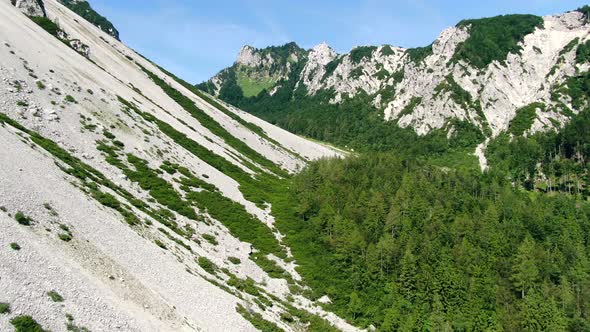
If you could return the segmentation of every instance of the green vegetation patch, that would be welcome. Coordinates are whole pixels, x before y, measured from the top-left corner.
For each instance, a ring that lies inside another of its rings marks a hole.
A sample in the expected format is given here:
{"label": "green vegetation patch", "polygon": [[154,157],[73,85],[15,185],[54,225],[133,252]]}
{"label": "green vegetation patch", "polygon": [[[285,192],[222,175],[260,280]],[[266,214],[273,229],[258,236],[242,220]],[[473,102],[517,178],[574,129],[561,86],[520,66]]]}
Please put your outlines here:
{"label": "green vegetation patch", "polygon": [[254,326],[254,327],[263,332],[282,332],[283,330],[273,323],[264,319],[261,315],[255,312],[245,309],[241,304],[238,304],[235,310],[239,313]]}
{"label": "green vegetation patch", "polygon": [[202,268],[208,273],[211,274],[215,274],[217,270],[217,266],[210,260],[207,258],[203,256],[199,256],[197,260],[198,265]]}
{"label": "green vegetation patch", "polygon": [[10,305],[9,303],[0,302],[0,314],[9,314],[11,312]]}
{"label": "green vegetation patch", "polygon": [[429,45],[424,47],[411,48],[406,50],[406,53],[410,60],[414,62],[416,64],[420,64],[429,56],[433,54],[433,51],[432,44]]}
{"label": "green vegetation patch", "polygon": [[412,114],[415,108],[420,105],[423,99],[422,97],[419,97],[413,96],[410,101],[404,108],[400,113],[398,116],[398,119],[406,115],[408,115]]}
{"label": "green vegetation patch", "polygon": [[271,77],[261,78],[253,77],[253,75],[249,75],[247,71],[239,70],[237,74],[237,83],[242,90],[243,96],[247,98],[256,96],[263,91],[269,91],[275,85],[276,81]]}
{"label": "green vegetation patch", "polygon": [[584,64],[590,62],[590,40],[587,40],[587,41],[579,45],[576,52],[576,63],[580,64]]}
{"label": "green vegetation patch", "polygon": [[15,215],[15,219],[20,225],[29,226],[31,225],[32,221],[32,220],[29,216],[25,215],[22,211],[18,211]]}
{"label": "green vegetation patch", "polygon": [[544,110],[547,107],[542,103],[533,103],[517,110],[516,115],[510,122],[508,131],[513,134],[517,136],[522,136],[526,131],[530,129],[535,120],[537,116],[536,109],[539,108]]}
{"label": "green vegetation patch", "polygon": [[36,16],[34,17],[30,17],[30,19],[53,36],[57,38],[59,38],[58,36],[61,31],[62,33],[62,31],[59,26],[48,18],[46,17]]}
{"label": "green vegetation patch", "polygon": [[534,32],[536,28],[540,28],[544,25],[542,17],[531,15],[505,15],[489,18],[465,20],[458,23],[456,27],[463,27],[470,26],[469,33],[470,35],[466,41],[458,45],[452,60],[455,62],[463,60],[478,68],[482,69],[494,61],[503,62],[507,57],[509,53],[517,53],[521,51],[521,46],[518,44],[523,41],[525,36]]}
{"label": "green vegetation patch", "polygon": [[245,242],[251,243],[259,250],[264,253],[273,253],[284,257],[282,250],[269,228],[255,217],[248,213],[242,205],[231,200],[218,193],[206,191],[191,192],[186,195],[187,199],[191,201],[198,206],[201,210],[206,211],[215,219],[219,221],[229,229],[230,233]]}
{"label": "green vegetation patch", "polygon": [[233,264],[236,265],[241,264],[241,260],[239,258],[230,256],[229,258],[228,256],[228,260]]}
{"label": "green vegetation patch", "polygon": [[64,300],[64,299],[60,294],[53,290],[51,292],[50,290],[47,294],[53,302],[63,302]]}
{"label": "green vegetation patch", "polygon": [[394,55],[395,53],[390,45],[386,45],[381,48],[381,55],[386,56]]}
{"label": "green vegetation patch", "polygon": [[351,60],[354,64],[358,64],[359,63],[364,59],[371,59],[373,52],[377,51],[377,47],[373,46],[361,46],[355,48],[351,50],[350,55]]}
{"label": "green vegetation patch", "polygon": [[565,94],[571,98],[571,104],[575,109],[580,110],[584,108],[590,101],[590,72],[585,72],[567,79],[564,85],[557,89],[557,93]]}
{"label": "green vegetation patch", "polygon": [[43,329],[41,325],[34,320],[31,316],[25,315],[21,315],[10,320],[10,322],[14,327],[16,332],[48,332]]}

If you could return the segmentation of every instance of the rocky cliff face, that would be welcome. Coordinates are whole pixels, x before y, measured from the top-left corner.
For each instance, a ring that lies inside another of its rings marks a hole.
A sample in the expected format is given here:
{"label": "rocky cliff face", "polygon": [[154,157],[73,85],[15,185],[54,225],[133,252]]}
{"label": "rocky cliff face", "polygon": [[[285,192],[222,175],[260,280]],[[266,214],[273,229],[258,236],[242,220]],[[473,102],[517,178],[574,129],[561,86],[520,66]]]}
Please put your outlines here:
{"label": "rocky cliff face", "polygon": [[[509,129],[519,110],[533,104],[538,105],[527,133],[559,127],[573,114],[578,112],[582,104],[574,102],[567,90],[568,80],[588,71],[588,64],[577,57],[578,49],[587,43],[590,31],[586,14],[579,10],[559,15],[540,17],[518,15],[466,21],[446,30],[429,46],[416,49],[406,49],[387,45],[376,47],[357,47],[347,54],[336,54],[326,43],[300,53],[297,73],[285,79],[296,80],[293,91],[304,91],[303,95],[314,96],[320,92],[331,94],[330,102],[337,104],[361,94],[369,95],[374,105],[383,112],[383,119],[396,122],[399,126],[413,128],[418,134],[426,134],[435,129],[453,130],[449,124],[454,120],[466,121],[475,125],[488,136],[494,136]],[[273,76],[261,68],[267,68],[272,57],[268,49],[258,50],[248,47],[241,54],[247,61],[239,59],[234,66],[225,70],[200,87],[218,95],[227,86],[232,84],[232,71],[241,73],[237,85],[243,89],[244,82],[253,77],[260,81],[271,77],[274,83],[259,87],[258,92],[266,90],[263,94],[271,94],[284,85],[285,75]],[[493,48],[478,47],[481,34],[488,36],[495,43]],[[289,73],[291,68],[284,66],[277,68],[275,63],[274,72]]]}
{"label": "rocky cliff face", "polygon": [[25,14],[29,16],[46,16],[44,5],[42,0],[10,0],[13,5],[21,10]]}

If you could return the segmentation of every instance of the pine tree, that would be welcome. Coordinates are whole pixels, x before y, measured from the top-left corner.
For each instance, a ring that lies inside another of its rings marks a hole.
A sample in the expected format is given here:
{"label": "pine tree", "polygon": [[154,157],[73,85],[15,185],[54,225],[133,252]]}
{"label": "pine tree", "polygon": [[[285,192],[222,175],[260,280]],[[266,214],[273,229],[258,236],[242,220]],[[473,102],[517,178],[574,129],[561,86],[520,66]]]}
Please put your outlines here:
{"label": "pine tree", "polygon": [[535,243],[531,236],[527,235],[524,240],[518,248],[514,263],[512,270],[513,273],[511,277],[513,284],[517,290],[521,291],[521,297],[524,298],[527,292],[539,278],[539,272],[536,261],[534,256],[535,252]]}

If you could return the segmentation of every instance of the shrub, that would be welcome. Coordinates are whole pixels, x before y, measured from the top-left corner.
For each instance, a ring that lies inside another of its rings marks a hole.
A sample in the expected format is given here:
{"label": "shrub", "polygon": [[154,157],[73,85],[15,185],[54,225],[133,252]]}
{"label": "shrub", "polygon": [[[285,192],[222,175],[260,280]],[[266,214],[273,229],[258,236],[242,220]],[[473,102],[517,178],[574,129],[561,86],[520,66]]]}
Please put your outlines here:
{"label": "shrub", "polygon": [[27,107],[28,105],[28,103],[24,101],[20,101],[20,100],[16,102],[16,105],[22,107]]}
{"label": "shrub", "polygon": [[11,312],[10,307],[11,306],[7,303],[0,302],[0,314],[7,314]]}
{"label": "shrub", "polygon": [[155,242],[155,244],[159,247],[166,250],[167,248],[165,244],[161,241],[157,239],[153,241]]}
{"label": "shrub", "polygon": [[408,49],[406,51],[407,56],[411,59],[410,60],[417,64],[419,64],[423,62],[425,58],[433,54],[432,44],[427,46]]}
{"label": "shrub", "polygon": [[103,130],[103,135],[109,139],[113,140],[114,139],[116,138],[115,135],[110,132],[106,130],[104,132]]}
{"label": "shrub", "polygon": [[211,274],[215,274],[217,267],[212,261],[205,257],[201,256],[199,256],[197,262],[198,264],[202,269]]}
{"label": "shrub", "polygon": [[60,31],[62,31],[56,23],[45,17],[30,17],[32,21],[33,21],[37,24],[42,28],[52,35],[57,38]]}
{"label": "shrub", "polygon": [[202,237],[208,242],[213,245],[218,245],[218,240],[217,242],[216,237],[210,234],[203,234]]}
{"label": "shrub", "polygon": [[12,319],[10,322],[15,328],[15,332],[46,332],[41,325],[36,322],[31,316],[26,315],[22,315]]}
{"label": "shrub", "polygon": [[381,50],[381,54],[384,56],[394,55],[395,53],[391,47],[390,45],[384,45]]}
{"label": "shrub", "polygon": [[32,219],[24,214],[23,212],[19,211],[15,214],[15,220],[20,224],[26,226],[30,226],[31,224]]}
{"label": "shrub", "polygon": [[228,256],[228,259],[232,264],[237,265],[241,263],[241,260],[239,258],[230,256],[229,258]]}
{"label": "shrub", "polygon": [[238,304],[235,310],[239,313],[253,325],[253,326],[262,331],[269,332],[279,332],[283,330],[273,323],[264,319],[259,313],[249,311],[240,304]]}
{"label": "shrub", "polygon": [[53,302],[63,302],[64,300],[64,298],[58,293],[54,290],[50,291],[47,294]]}
{"label": "shrub", "polygon": [[19,244],[13,242],[13,243],[10,244],[10,247],[14,250],[19,251],[21,248]]}
{"label": "shrub", "polygon": [[65,95],[67,96],[63,99],[67,102],[72,103],[77,103],[76,99],[72,96],[70,95]]}
{"label": "shrub", "polygon": [[541,103],[534,103],[517,110],[515,117],[510,122],[508,131],[516,136],[522,136],[526,131],[530,129],[535,120],[537,116],[536,111],[537,108],[545,109],[545,105]]}
{"label": "shrub", "polygon": [[44,208],[48,211],[50,215],[54,216],[58,216],[58,214],[53,208],[50,204],[51,203],[44,203]]}
{"label": "shrub", "polygon": [[73,238],[71,234],[69,233],[60,233],[58,236],[60,240],[64,241],[65,242],[70,242],[72,239]]}
{"label": "shrub", "polygon": [[41,81],[36,81],[36,82],[37,87],[41,90],[44,90],[46,88],[45,84]]}
{"label": "shrub", "polygon": [[367,58],[371,58],[371,57],[373,53],[377,48],[373,46],[361,46],[353,49],[350,53],[350,57],[352,62],[354,63],[358,63],[364,59]]}

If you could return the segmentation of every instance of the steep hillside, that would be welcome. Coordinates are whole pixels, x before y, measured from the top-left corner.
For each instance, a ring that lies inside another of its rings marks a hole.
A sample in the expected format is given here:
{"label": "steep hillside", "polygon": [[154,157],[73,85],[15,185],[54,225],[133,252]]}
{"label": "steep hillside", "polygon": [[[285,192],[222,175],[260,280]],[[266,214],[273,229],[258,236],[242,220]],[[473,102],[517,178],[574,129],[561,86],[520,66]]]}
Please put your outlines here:
{"label": "steep hillside", "polygon": [[103,331],[179,331],[330,330],[332,324],[343,330],[357,330],[324,308],[302,295],[309,290],[295,269],[296,264],[281,232],[274,202],[281,204],[278,189],[288,185],[291,174],[313,159],[342,155],[337,150],[300,138],[197,91],[191,92],[184,84],[55,0],[43,1],[47,18],[25,16],[39,14],[5,0],[0,2],[0,170],[0,310],[0,331],[38,324],[50,331],[80,330]]}
{"label": "steep hillside", "polygon": [[[474,144],[508,131],[518,135],[559,128],[587,105],[587,98],[577,92],[577,84],[584,82],[589,68],[585,55],[590,29],[586,9],[581,9],[564,14],[542,17],[530,15],[511,15],[464,21],[446,30],[428,47],[408,49],[386,45],[357,47],[347,54],[338,54],[325,43],[304,52],[294,44],[258,50],[247,46],[242,49],[238,61],[231,67],[222,71],[209,81],[197,86],[226,101],[294,132],[344,145],[360,148],[371,144],[370,133],[381,126],[379,137],[390,137],[397,127],[412,129],[421,136],[441,132],[451,137],[461,131],[479,131]],[[382,145],[393,146],[397,141],[382,139]],[[357,121],[367,123],[364,129]]]}

